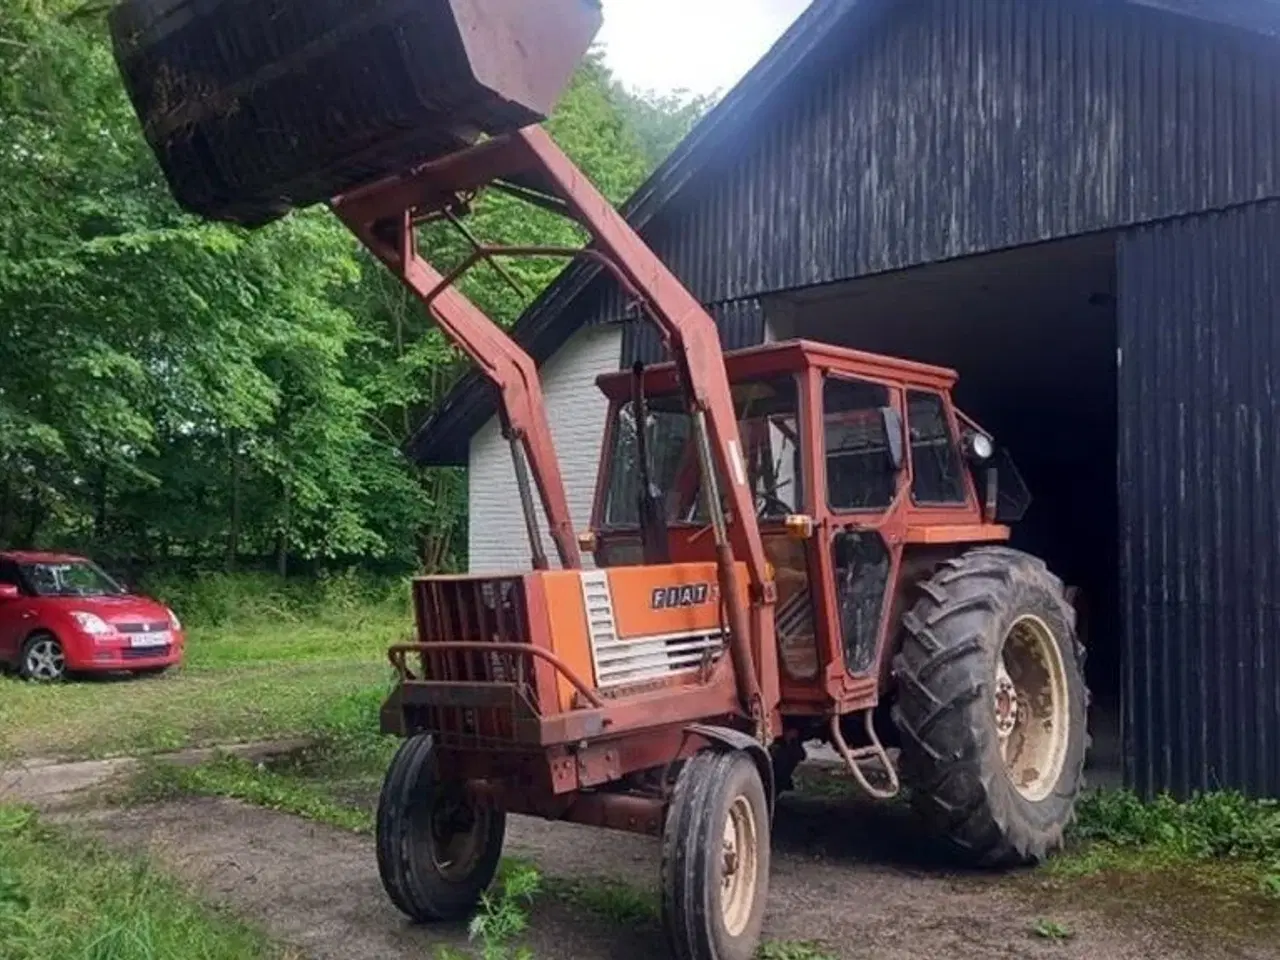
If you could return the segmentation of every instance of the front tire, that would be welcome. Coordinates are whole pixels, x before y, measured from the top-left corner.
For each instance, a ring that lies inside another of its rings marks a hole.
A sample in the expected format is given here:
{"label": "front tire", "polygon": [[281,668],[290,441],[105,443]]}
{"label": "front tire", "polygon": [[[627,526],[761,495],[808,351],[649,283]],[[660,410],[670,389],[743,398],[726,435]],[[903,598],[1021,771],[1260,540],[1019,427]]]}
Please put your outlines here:
{"label": "front tire", "polygon": [[22,678],[30,681],[44,683],[55,683],[63,681],[67,675],[67,668],[65,652],[59,640],[50,633],[40,633],[29,638],[23,646],[19,663],[19,673]]}
{"label": "front tire", "polygon": [[932,579],[920,585],[923,596],[904,617],[902,647],[893,664],[899,692],[892,716],[903,738],[902,774],[912,791],[914,805],[932,827],[980,865],[1011,865],[1040,861],[1061,847],[1083,785],[1083,768],[1088,746],[1086,725],[1088,694],[1083,674],[1083,650],[1076,639],[1074,610],[1066,599],[1062,584],[1039,559],[1007,548],[977,548],[945,564]]}
{"label": "front tire", "polygon": [[663,832],[661,875],[663,924],[673,956],[678,960],[752,960],[758,947],[767,899],[770,862],[770,817],[764,786],[756,763],[746,753],[706,751],[687,760],[676,783]]}
{"label": "front tire", "polygon": [[416,922],[465,920],[472,913],[497,872],[505,835],[505,812],[470,798],[464,784],[440,779],[435,749],[431,738],[421,734],[405,741],[394,757],[384,781],[377,814],[377,859],[383,887],[396,907]]}

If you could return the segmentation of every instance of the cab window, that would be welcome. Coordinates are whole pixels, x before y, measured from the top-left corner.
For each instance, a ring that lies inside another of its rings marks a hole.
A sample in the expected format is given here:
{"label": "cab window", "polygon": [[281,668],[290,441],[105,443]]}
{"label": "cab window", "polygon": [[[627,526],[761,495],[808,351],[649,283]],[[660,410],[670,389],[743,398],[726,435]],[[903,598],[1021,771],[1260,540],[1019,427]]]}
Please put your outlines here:
{"label": "cab window", "polygon": [[889,448],[882,409],[891,404],[889,387],[861,380],[831,377],[826,380],[824,387],[824,425],[828,502],[833,511],[885,510],[893,503],[897,478]]}
{"label": "cab window", "polygon": [[911,391],[908,395],[908,420],[913,472],[912,491],[914,502],[923,505],[962,505],[966,503],[966,492],[961,461],[955,439],[952,434],[943,399],[939,394]]}

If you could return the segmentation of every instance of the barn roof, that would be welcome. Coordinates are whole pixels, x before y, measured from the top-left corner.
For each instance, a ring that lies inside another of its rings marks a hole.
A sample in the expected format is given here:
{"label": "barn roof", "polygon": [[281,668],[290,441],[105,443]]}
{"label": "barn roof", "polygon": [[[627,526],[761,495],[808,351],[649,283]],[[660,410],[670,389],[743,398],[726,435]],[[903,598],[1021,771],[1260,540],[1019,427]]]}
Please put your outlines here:
{"label": "barn roof", "polygon": [[[749,74],[712,109],[681,144],[623,206],[622,211],[632,226],[641,231],[685,191],[694,175],[716,157],[718,146],[749,123],[781,87],[838,28],[846,33],[863,29],[879,15],[904,0],[815,0]],[[470,438],[496,411],[494,392],[477,372],[468,371],[411,439],[407,450],[412,459],[425,466],[466,464]],[[567,267],[519,319],[512,330],[516,339],[540,364],[556,352],[585,322],[585,310],[575,308],[601,269],[594,261],[580,260]],[[1280,38],[1280,0],[1075,0],[1082,5],[1143,7],[1243,30],[1273,38]]]}

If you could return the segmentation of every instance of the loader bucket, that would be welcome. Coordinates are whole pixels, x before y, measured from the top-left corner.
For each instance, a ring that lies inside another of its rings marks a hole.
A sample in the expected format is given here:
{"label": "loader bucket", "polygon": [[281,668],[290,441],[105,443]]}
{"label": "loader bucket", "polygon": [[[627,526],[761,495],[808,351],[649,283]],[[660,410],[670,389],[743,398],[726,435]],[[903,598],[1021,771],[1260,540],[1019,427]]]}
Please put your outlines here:
{"label": "loader bucket", "polygon": [[181,207],[205,217],[256,226],[418,163],[466,148],[484,135],[499,135],[547,118],[601,26],[600,0],[125,0],[112,11],[110,25],[116,61],[147,138]]}

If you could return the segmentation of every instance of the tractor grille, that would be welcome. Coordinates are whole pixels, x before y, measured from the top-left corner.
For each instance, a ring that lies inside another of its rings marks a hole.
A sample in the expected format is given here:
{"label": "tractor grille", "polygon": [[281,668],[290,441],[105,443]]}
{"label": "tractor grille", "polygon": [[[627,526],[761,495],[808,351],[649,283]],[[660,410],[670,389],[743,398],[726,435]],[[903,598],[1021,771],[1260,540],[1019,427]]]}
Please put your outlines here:
{"label": "tractor grille", "polygon": [[618,635],[607,571],[590,571],[581,574],[584,602],[586,611],[597,686],[604,691],[662,680],[668,676],[698,669],[706,663],[715,661],[724,650],[724,638],[721,632],[702,633],[696,632],[622,639]]}
{"label": "tractor grille", "polygon": [[[416,582],[415,605],[419,639],[425,650],[419,659],[420,678],[427,681],[466,684],[493,684],[515,689],[531,714],[537,714],[534,655],[500,650],[447,649],[431,650],[431,645],[458,642],[528,645],[529,639],[527,597],[522,577],[477,579],[459,578],[424,579]],[[509,707],[469,708],[448,706],[428,706],[422,719],[425,728],[447,741],[508,741],[513,737],[515,717]]]}

